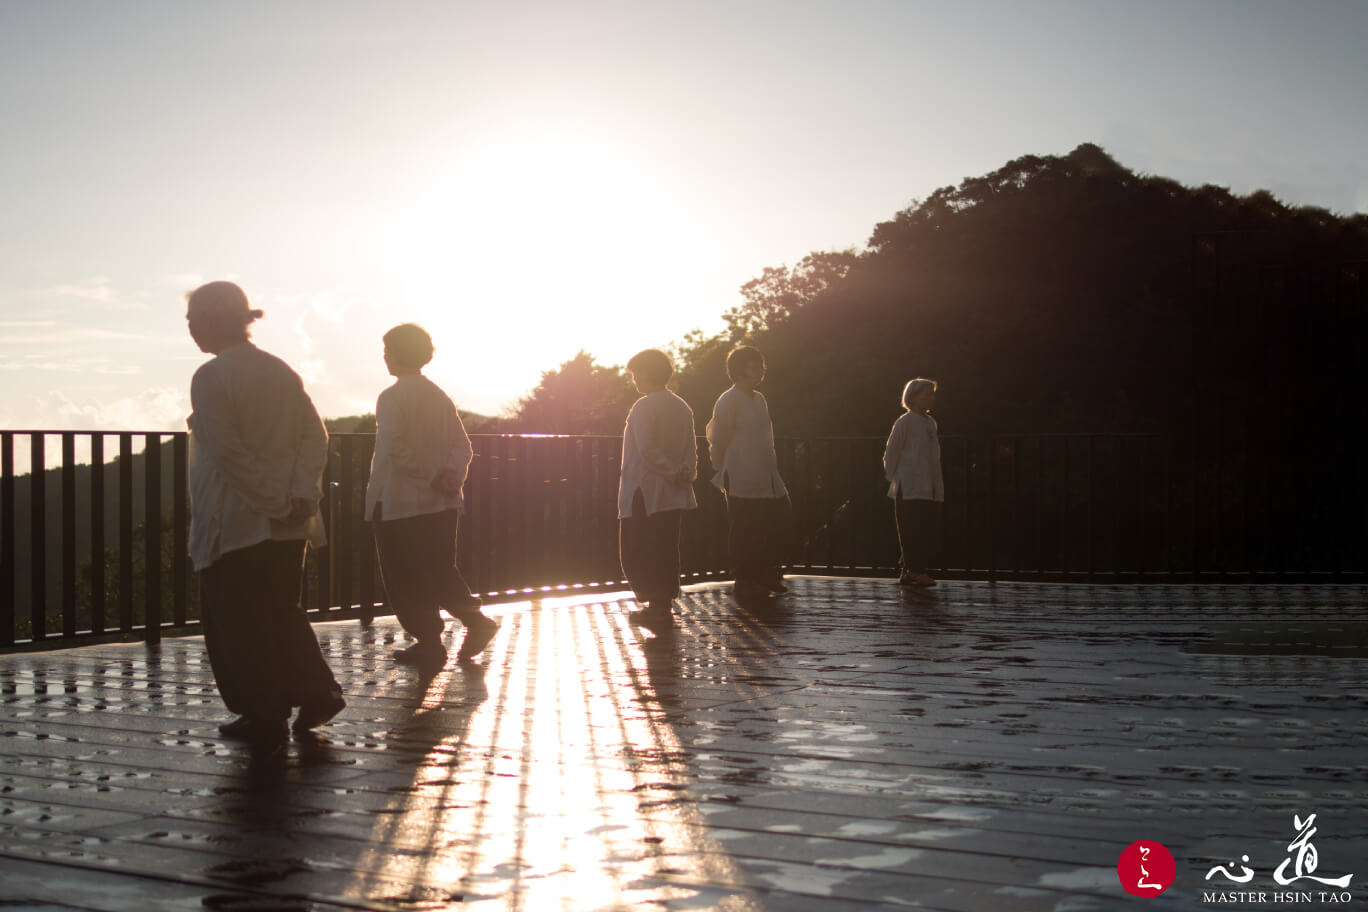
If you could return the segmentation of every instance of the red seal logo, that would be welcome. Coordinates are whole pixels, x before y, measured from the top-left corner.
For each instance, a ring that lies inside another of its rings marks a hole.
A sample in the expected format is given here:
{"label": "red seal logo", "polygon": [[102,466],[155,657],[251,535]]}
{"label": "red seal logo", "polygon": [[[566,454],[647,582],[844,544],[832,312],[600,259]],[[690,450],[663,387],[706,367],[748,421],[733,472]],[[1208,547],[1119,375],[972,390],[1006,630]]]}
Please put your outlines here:
{"label": "red seal logo", "polygon": [[1176,866],[1173,856],[1163,845],[1157,842],[1143,840],[1132,843],[1121,854],[1117,864],[1118,877],[1123,888],[1129,894],[1142,897],[1156,897],[1173,884],[1175,877]]}

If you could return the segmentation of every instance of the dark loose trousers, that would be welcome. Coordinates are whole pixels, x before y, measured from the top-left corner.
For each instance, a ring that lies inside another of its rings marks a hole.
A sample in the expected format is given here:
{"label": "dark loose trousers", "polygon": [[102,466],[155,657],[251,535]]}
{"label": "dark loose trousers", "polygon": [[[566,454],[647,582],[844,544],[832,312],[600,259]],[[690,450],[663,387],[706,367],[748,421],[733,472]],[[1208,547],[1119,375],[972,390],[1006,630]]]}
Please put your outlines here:
{"label": "dark loose trousers", "polygon": [[729,555],[735,582],[739,584],[770,584],[782,578],[783,555],[791,523],[791,506],[788,496],[765,498],[742,498],[728,494],[726,498],[729,529],[728,543]]}
{"label": "dark loose trousers", "polygon": [[390,606],[406,632],[421,642],[439,642],[445,625],[439,612],[443,608],[465,624],[480,614],[479,604],[457,567],[456,554],[460,512],[454,509],[391,520],[383,519],[383,504],[378,504],[373,517],[373,529],[382,575]]}
{"label": "dark loose trousers", "polygon": [[683,510],[666,510],[647,515],[643,494],[638,488],[633,499],[632,516],[620,520],[619,545],[621,567],[639,603],[666,606],[680,594],[680,566],[679,543]]}
{"label": "dark loose trousers", "polygon": [[225,554],[201,571],[201,611],[206,647],[217,686],[227,709],[262,725],[273,725],[287,720],[293,707],[324,704],[342,695],[300,603],[304,540],[266,541]]}
{"label": "dark loose trousers", "polygon": [[899,496],[895,501],[895,518],[901,554],[900,561],[902,571],[910,573],[925,573],[934,563],[937,557],[941,514],[941,502],[925,499],[904,499]]}

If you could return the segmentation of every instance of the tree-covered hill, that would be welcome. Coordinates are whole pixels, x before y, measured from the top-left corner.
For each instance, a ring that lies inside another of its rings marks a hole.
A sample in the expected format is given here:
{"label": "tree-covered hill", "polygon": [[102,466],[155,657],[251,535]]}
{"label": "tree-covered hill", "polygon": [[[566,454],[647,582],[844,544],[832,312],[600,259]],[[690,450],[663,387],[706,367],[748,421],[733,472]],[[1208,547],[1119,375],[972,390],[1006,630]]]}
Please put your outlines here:
{"label": "tree-covered hill", "polygon": [[942,381],[938,410],[948,428],[978,432],[1187,429],[1209,423],[1244,422],[1275,408],[1323,422],[1361,401],[1365,390],[1361,360],[1368,253],[1368,216],[1339,217],[1323,210],[1287,207],[1263,191],[1240,198],[1219,187],[1186,188],[1167,178],[1135,175],[1093,145],[1083,145],[1064,157],[1021,157],[993,173],[942,189],[875,227],[864,252],[814,253],[792,269],[770,269],[742,289],[744,303],[728,314],[728,339],[691,339],[678,351],[684,368],[679,387],[699,410],[722,388],[721,360],[731,341],[752,341],[765,351],[772,367],[766,385],[780,434],[820,435],[881,434],[896,415],[900,385],[918,374]]}
{"label": "tree-covered hill", "polygon": [[[875,226],[863,250],[812,253],[792,267],[771,267],[741,288],[742,303],[723,315],[728,329],[715,337],[693,332],[672,348],[679,371],[673,384],[695,410],[701,427],[725,386],[724,358],[733,345],[747,341],[762,347],[771,365],[765,388],[780,436],[883,435],[896,417],[901,386],[915,375],[940,380],[937,412],[947,433],[1111,431],[1249,431],[1268,418],[1355,440],[1368,383],[1361,365],[1368,289],[1368,217],[1286,206],[1264,190],[1240,197],[1218,186],[1186,187],[1166,177],[1134,174],[1091,143],[1062,156],[1024,156],[991,173],[940,190]],[[634,396],[618,372],[581,353],[545,376],[503,425],[505,430],[560,433],[616,433]]]}

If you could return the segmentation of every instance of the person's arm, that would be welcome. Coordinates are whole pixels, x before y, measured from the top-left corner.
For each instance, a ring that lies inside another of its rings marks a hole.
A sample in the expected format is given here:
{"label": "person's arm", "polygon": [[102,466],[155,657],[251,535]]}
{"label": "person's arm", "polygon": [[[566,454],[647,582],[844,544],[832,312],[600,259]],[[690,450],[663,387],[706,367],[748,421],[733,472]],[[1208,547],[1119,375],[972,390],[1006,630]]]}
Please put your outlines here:
{"label": "person's arm", "polygon": [[219,374],[207,365],[196,371],[191,383],[191,401],[194,418],[197,449],[223,474],[229,486],[247,505],[252,511],[272,519],[285,519],[291,514],[290,493],[284,485],[272,483],[270,471],[247,447],[237,431],[227,391]]}
{"label": "person's arm", "polygon": [[906,422],[900,419],[894,423],[887,441],[883,457],[883,463],[885,478],[891,482],[896,481],[897,470],[906,441]]}
{"label": "person's arm", "polygon": [[726,453],[734,434],[734,425],[730,400],[723,394],[715,404],[712,416],[706,427],[705,433],[709,446],[710,461],[715,471],[720,472],[725,460]]}
{"label": "person's arm", "polygon": [[689,484],[698,477],[698,453],[696,429],[693,412],[685,406],[688,419],[689,434],[685,462],[676,481],[680,486]]}
{"label": "person's arm", "polygon": [[451,423],[451,445],[446,463],[436,474],[431,483],[432,488],[448,496],[459,494],[468,476],[469,468],[473,458],[473,445],[456,408],[452,403],[450,417]]}
{"label": "person's arm", "polygon": [[303,407],[296,445],[296,459],[290,487],[291,510],[288,518],[294,520],[306,518],[317,512],[322,498],[322,478],[328,457],[328,437],[326,428],[311,400],[300,383],[298,391]]}

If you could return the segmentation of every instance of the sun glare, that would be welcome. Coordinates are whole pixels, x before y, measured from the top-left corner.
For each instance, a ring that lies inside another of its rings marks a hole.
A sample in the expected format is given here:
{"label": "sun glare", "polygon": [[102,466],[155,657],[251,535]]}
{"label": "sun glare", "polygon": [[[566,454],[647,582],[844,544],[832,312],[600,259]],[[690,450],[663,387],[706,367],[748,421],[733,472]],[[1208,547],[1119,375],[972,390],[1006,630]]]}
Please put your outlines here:
{"label": "sun glare", "polygon": [[700,235],[672,186],[637,152],[624,144],[570,132],[524,130],[473,144],[409,206],[403,207],[383,229],[380,243],[395,316],[425,322],[438,342],[458,340],[466,374],[487,369],[525,374],[529,388],[541,373],[585,349],[609,363],[619,363],[638,348],[667,343],[680,329],[662,319],[694,295],[676,276],[698,246]]}

